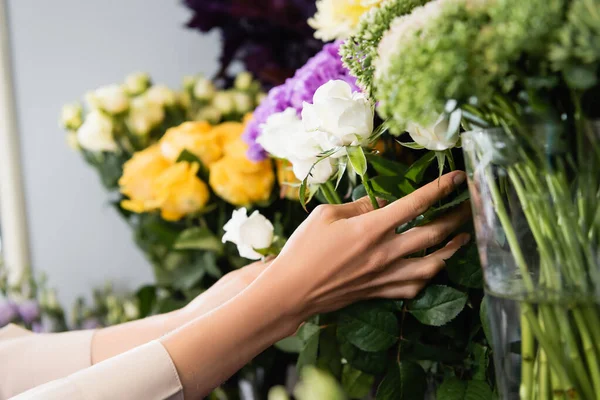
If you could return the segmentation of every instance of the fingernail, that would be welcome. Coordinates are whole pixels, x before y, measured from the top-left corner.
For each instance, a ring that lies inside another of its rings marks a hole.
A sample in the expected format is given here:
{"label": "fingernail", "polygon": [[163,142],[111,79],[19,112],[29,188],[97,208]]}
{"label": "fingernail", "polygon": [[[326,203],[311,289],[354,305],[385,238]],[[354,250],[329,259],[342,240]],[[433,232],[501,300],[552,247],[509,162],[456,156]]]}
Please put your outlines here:
{"label": "fingernail", "polygon": [[387,205],[388,203],[388,201],[384,199],[378,198],[377,197],[377,202],[379,206],[379,207],[383,207]]}
{"label": "fingernail", "polygon": [[454,184],[457,186],[462,184],[466,179],[466,175],[465,173],[461,171],[461,172],[456,174],[453,179]]}
{"label": "fingernail", "polygon": [[462,241],[462,246],[463,246],[469,243],[471,239],[471,235],[467,233],[466,235],[465,233],[465,236]]}

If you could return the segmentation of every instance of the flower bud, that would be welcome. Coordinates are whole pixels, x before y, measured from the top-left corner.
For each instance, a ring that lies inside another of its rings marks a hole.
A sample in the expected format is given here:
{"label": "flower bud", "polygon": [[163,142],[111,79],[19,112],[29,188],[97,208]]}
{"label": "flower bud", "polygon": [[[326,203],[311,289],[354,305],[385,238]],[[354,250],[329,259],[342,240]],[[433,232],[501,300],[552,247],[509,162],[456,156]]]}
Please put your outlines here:
{"label": "flower bud", "polygon": [[236,111],[240,114],[244,114],[252,110],[254,105],[253,106],[252,98],[248,94],[241,92],[237,92],[233,94],[233,98],[235,105]]}
{"label": "flower bud", "polygon": [[222,239],[223,243],[230,241],[237,246],[240,256],[252,260],[257,260],[263,257],[253,249],[265,249],[272,245],[274,234],[274,228],[271,222],[256,210],[248,217],[246,208],[241,208],[234,211],[231,219],[227,222],[223,228],[225,232]]}
{"label": "flower bud", "polygon": [[252,85],[253,79],[252,75],[248,72],[240,72],[236,77],[234,82],[234,86],[236,89],[244,91],[249,89]]}
{"label": "flower bud", "polygon": [[125,80],[124,86],[125,90],[128,94],[133,96],[138,95],[142,93],[150,86],[151,82],[150,78],[148,74],[143,72],[136,72],[127,76]]}
{"label": "flower bud", "polygon": [[90,107],[91,108],[100,109],[110,114],[118,114],[125,111],[129,106],[129,99],[123,87],[113,84],[98,88],[92,92],[86,94],[86,100]]}
{"label": "flower bud", "polygon": [[174,91],[164,85],[155,85],[148,89],[148,90],[145,94],[149,100],[155,103],[166,107],[175,105],[176,101],[176,95]]}
{"label": "flower bud", "polygon": [[188,75],[183,77],[183,86],[184,90],[188,91],[192,91],[197,80],[197,77],[192,75]]}
{"label": "flower bud", "polygon": [[193,88],[194,97],[198,99],[198,100],[209,101],[215,97],[216,89],[213,83],[209,80],[205,78],[199,78],[196,82]]}
{"label": "flower bud", "polygon": [[61,114],[60,122],[61,126],[67,129],[72,130],[77,130],[81,125],[83,121],[82,114],[83,111],[80,103],[73,103],[71,104],[67,104],[62,107]]}
{"label": "flower bud", "polygon": [[117,150],[117,145],[113,137],[113,124],[111,118],[110,118],[98,110],[91,111],[77,132],[77,137],[79,145],[84,149],[95,152],[105,151],[109,151],[113,152]]}
{"label": "flower bud", "polygon": [[228,92],[223,91],[216,93],[212,101],[212,105],[216,108],[222,113],[226,115],[232,113],[235,108],[235,103],[232,94]]}
{"label": "flower bud", "polygon": [[222,115],[220,111],[216,108],[212,106],[207,106],[200,109],[197,114],[195,119],[198,121],[206,121],[213,125],[219,123],[221,120]]}

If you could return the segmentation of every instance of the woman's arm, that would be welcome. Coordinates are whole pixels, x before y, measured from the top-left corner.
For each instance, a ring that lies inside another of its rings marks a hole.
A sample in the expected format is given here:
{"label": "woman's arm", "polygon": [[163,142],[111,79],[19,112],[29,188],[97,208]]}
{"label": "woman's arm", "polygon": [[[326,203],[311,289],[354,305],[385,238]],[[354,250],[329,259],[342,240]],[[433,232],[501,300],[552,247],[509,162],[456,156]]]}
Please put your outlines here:
{"label": "woman's arm", "polygon": [[267,263],[259,261],[228,274],[182,309],[168,313],[101,329],[94,334],[91,346],[91,363],[95,364],[157,339],[212,310],[217,308],[243,291],[266,267]]}
{"label": "woman's arm", "polygon": [[161,339],[176,367],[183,386],[186,399],[199,399],[206,395],[250,360],[275,342],[294,333],[303,320],[314,314],[338,309],[358,300],[375,297],[392,298],[412,298],[444,265],[445,261],[470,239],[467,234],[459,235],[440,250],[421,258],[403,258],[440,243],[469,218],[468,205],[463,205],[453,212],[425,226],[414,228],[397,236],[394,231],[396,227],[417,217],[465,180],[464,172],[456,172],[448,174],[408,196],[379,210],[371,210],[368,199],[340,206],[321,206],[299,227],[275,261],[242,293],[216,310],[208,313]]}

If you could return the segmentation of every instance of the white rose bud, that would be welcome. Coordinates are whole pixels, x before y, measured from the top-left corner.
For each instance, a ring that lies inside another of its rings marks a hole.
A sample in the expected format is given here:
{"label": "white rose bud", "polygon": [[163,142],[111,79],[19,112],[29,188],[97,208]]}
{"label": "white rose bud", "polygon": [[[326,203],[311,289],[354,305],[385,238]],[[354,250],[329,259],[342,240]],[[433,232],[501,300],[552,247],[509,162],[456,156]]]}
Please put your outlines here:
{"label": "white rose bud", "polygon": [[117,145],[114,140],[112,130],[113,132],[113,124],[111,119],[100,111],[94,110],[88,114],[85,120],[77,132],[77,137],[79,145],[85,149],[93,152],[108,151],[113,152],[117,150]]}
{"label": "white rose bud", "polygon": [[302,120],[307,131],[318,131],[329,136],[329,140],[333,146],[364,145],[367,140],[372,133],[373,129],[374,110],[370,102],[364,94],[356,92],[352,94],[352,87],[347,83],[340,80],[331,80],[318,88],[313,97],[313,104],[304,103],[302,113]]}
{"label": "white rose bud", "polygon": [[82,122],[82,114],[83,112],[81,104],[77,103],[73,103],[71,104],[67,104],[62,107],[61,114],[60,124],[65,128],[72,130],[77,130],[81,126]]}
{"label": "white rose bud", "polygon": [[259,249],[268,248],[272,243],[274,235],[274,228],[270,221],[257,211],[255,211],[248,218],[246,208],[241,208],[232,212],[232,218],[227,222],[223,228],[225,233],[222,239],[223,243],[228,242],[232,242],[237,246],[240,256],[252,260],[257,260],[263,257],[253,249]]}
{"label": "white rose bud", "polygon": [[217,92],[212,101],[212,105],[225,115],[233,112],[235,108],[235,103],[230,92]]}
{"label": "white rose bud", "polygon": [[188,75],[183,77],[183,87],[184,89],[189,91],[193,90],[195,83],[196,85],[197,77],[192,75]]}
{"label": "white rose bud", "polygon": [[212,106],[207,106],[200,109],[197,114],[195,119],[198,121],[206,121],[212,124],[216,124],[220,122],[222,115],[220,111],[216,108]]}
{"label": "white rose bud", "polygon": [[147,94],[145,95],[134,98],[131,103],[131,108],[126,120],[126,124],[131,132],[139,136],[146,136],[150,131],[164,120],[165,114],[164,108],[160,105],[148,98]]}
{"label": "white rose bud", "polygon": [[252,75],[248,72],[240,72],[236,77],[234,82],[234,86],[236,89],[244,91],[249,89],[253,81],[253,79]]}
{"label": "white rose bud", "polygon": [[215,95],[216,89],[213,83],[209,80],[205,78],[199,78],[193,87],[193,91],[194,97],[199,100],[208,101],[212,99]]}
{"label": "white rose bud", "polygon": [[323,184],[330,180],[337,170],[337,164],[335,164],[335,159],[331,157],[319,161],[317,157],[309,159],[293,160],[292,163],[293,171],[297,179],[302,181],[307,178],[307,183],[310,185],[318,185]]}
{"label": "white rose bud", "polygon": [[459,138],[458,132],[450,137],[447,137],[447,133],[449,125],[448,119],[441,115],[436,122],[427,128],[415,123],[409,123],[406,128],[406,130],[414,141],[418,144],[429,150],[440,151],[455,147]]}
{"label": "white rose bud", "polygon": [[241,114],[245,114],[253,109],[253,103],[252,98],[248,94],[241,92],[237,92],[233,94],[236,111]]}
{"label": "white rose bud", "polygon": [[160,105],[165,106],[171,106],[175,105],[176,101],[176,95],[174,91],[164,85],[155,85],[148,89],[146,96],[152,101]]}
{"label": "white rose bud", "polygon": [[111,114],[118,114],[125,111],[129,106],[129,99],[123,87],[115,84],[102,87],[86,95],[86,100],[91,108],[99,108]]}
{"label": "white rose bud", "polygon": [[146,73],[142,72],[136,72],[127,76],[125,80],[124,87],[127,93],[133,96],[138,95],[142,93],[150,86],[151,82],[150,76]]}

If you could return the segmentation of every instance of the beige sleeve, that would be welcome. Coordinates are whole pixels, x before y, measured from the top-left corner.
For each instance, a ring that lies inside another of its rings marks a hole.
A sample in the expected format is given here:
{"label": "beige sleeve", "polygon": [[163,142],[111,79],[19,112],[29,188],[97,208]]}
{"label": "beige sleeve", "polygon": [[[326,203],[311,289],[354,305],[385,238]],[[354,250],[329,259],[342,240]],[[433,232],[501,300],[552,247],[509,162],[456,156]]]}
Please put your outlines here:
{"label": "beige sleeve", "polygon": [[65,378],[47,384],[17,396],[12,400],[110,400],[114,399],[149,400],[183,400],[183,393],[181,383],[174,365],[167,351],[159,341],[153,341],[144,345],[90,367]]}
{"label": "beige sleeve", "polygon": [[10,325],[0,330],[0,400],[6,399],[43,384],[66,376],[91,366],[91,342],[94,331],[78,331],[55,334],[35,334],[14,325]]}

